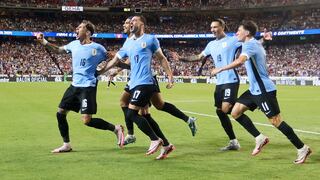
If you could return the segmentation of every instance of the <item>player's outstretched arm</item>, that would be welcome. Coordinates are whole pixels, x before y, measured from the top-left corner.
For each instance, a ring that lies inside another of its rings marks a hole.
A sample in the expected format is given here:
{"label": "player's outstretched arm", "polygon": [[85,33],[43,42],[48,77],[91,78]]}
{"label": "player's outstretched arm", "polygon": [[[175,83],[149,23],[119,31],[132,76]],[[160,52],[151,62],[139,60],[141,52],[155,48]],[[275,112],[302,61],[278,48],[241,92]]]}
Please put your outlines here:
{"label": "player's outstretched arm", "polygon": [[188,56],[184,57],[179,57],[179,61],[191,62],[194,61],[199,61],[204,58],[204,55],[201,53],[197,55]]}
{"label": "player's outstretched arm", "polygon": [[36,41],[47,47],[49,49],[57,53],[64,53],[67,51],[63,48],[65,47],[60,47],[47,41],[44,37],[43,33],[40,33],[36,34],[36,39],[37,37]]}
{"label": "player's outstretched arm", "polygon": [[165,72],[168,76],[168,83],[166,87],[168,89],[172,88],[173,86],[174,81],[173,79],[173,75],[167,59],[164,55],[161,49],[160,48],[156,51],[155,55],[158,60],[159,60],[161,65],[165,71]]}
{"label": "player's outstretched arm", "polygon": [[235,60],[230,64],[220,68],[215,68],[211,71],[211,75],[215,75],[221,72],[226,70],[233,69],[240,66],[245,63],[246,59],[247,61],[247,56],[245,55],[240,55],[240,57]]}
{"label": "player's outstretched arm", "polygon": [[108,62],[106,66],[105,66],[100,70],[98,72],[99,75],[104,73],[109,70],[113,67],[117,65],[120,61],[120,57],[119,59],[118,56],[114,56],[113,59]]}

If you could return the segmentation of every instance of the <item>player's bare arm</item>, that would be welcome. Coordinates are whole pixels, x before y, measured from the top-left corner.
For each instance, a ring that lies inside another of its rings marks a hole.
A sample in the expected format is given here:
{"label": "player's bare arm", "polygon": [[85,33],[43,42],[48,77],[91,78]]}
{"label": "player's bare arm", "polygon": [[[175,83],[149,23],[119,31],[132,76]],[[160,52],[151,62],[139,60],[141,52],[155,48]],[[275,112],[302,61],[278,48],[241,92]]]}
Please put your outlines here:
{"label": "player's bare arm", "polygon": [[106,66],[104,66],[99,72],[98,70],[98,74],[102,74],[109,70],[113,67],[117,65],[120,61],[120,59],[117,55],[113,57],[113,59],[108,62]]}
{"label": "player's bare arm", "polygon": [[174,83],[173,79],[173,75],[167,59],[164,55],[161,49],[160,49],[156,51],[155,55],[158,60],[159,60],[161,65],[165,71],[165,72],[168,76],[168,83],[166,87],[168,89],[173,87],[173,83]]}
{"label": "player's bare arm", "polygon": [[184,61],[188,62],[199,61],[204,58],[204,55],[201,53],[197,55],[188,56],[184,57],[179,57],[179,61]]}
{"label": "player's bare arm", "polygon": [[58,53],[66,53],[66,49],[65,51],[64,47],[55,45],[55,44],[48,42],[44,37],[43,33],[38,33],[36,36],[37,39],[35,40],[40,43],[52,51]]}
{"label": "player's bare arm", "polygon": [[226,70],[233,69],[240,66],[244,64],[247,59],[247,56],[243,55],[239,55],[241,56],[235,60],[230,64],[221,68],[215,68],[211,71],[211,75],[215,75],[221,72]]}

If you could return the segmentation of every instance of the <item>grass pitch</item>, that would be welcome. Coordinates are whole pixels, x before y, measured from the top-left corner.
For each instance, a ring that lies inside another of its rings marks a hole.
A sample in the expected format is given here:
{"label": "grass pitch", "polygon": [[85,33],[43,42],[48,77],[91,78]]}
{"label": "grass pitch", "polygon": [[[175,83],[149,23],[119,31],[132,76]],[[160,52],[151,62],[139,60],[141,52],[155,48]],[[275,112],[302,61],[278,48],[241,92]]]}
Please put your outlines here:
{"label": "grass pitch", "polygon": [[[227,144],[228,139],[224,132],[216,115],[212,100],[213,96],[214,85],[204,84],[176,84],[173,89],[167,91],[161,83],[163,99],[174,104],[179,108],[198,118],[198,132],[196,137],[192,137],[186,123],[166,113],[151,109],[152,116],[156,119],[166,136],[177,148],[167,159],[160,161],[154,160],[158,153],[148,157],[144,155],[149,145],[149,140],[135,127],[137,142],[119,150],[116,144],[116,138],[113,133],[89,128],[83,125],[80,119],[80,115],[73,112],[69,113],[68,118],[71,140],[74,151],[70,153],[60,154],[50,154],[51,150],[61,145],[61,140],[58,130],[55,115],[59,101],[69,84],[61,83],[0,83],[0,107],[1,111],[0,130],[0,180],[11,179],[91,179],[156,179],[318,179],[320,164],[320,119],[319,115],[320,97],[320,87],[278,86],[278,98],[283,119],[295,129],[303,130],[308,132],[296,131],[302,140],[312,148],[313,153],[306,163],[302,165],[295,165],[291,162],[297,157],[295,147],[276,129],[263,124],[270,124],[260,111],[247,113],[254,121],[261,124],[257,125],[258,129],[270,138],[270,143],[256,158],[250,155],[254,145],[254,139],[237,123],[233,120],[233,127],[242,147],[240,151],[224,152],[219,152],[219,148]],[[118,87],[107,89],[105,83],[100,83],[98,91],[98,116],[115,124],[125,124],[122,112],[118,104],[124,84],[117,83]],[[241,85],[239,94],[246,90],[247,86]]]}

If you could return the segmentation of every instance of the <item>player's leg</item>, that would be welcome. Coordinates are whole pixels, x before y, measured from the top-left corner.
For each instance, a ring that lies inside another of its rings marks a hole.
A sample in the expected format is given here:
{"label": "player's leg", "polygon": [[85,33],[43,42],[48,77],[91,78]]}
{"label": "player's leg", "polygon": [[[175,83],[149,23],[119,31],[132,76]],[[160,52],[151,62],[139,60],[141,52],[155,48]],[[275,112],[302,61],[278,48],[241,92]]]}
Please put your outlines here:
{"label": "player's leg", "polygon": [[116,87],[116,84],[112,81],[111,80],[111,84]]}
{"label": "player's leg", "polygon": [[217,107],[216,112],[219,118],[221,124],[229,138],[230,141],[229,141],[228,145],[220,149],[220,150],[224,151],[231,150],[238,150],[240,149],[240,145],[234,133],[231,121],[228,115],[231,111],[234,104],[236,100],[238,88],[239,87],[238,83],[233,85],[218,85],[216,86],[214,95],[215,105]]}
{"label": "player's leg", "polygon": [[133,121],[129,120],[126,115],[128,110],[128,106],[130,101],[130,93],[128,83],[124,89],[124,92],[122,94],[120,98],[120,106],[123,112],[127,129],[128,133],[125,138],[124,143],[124,145],[131,144],[129,143],[134,143],[136,141],[136,137],[134,135],[134,128]]}
{"label": "player's leg", "polygon": [[160,137],[163,141],[163,146],[159,155],[156,159],[159,160],[167,158],[170,153],[175,149],[174,145],[169,142],[163,133],[158,124],[152,117],[149,111],[149,105],[147,105],[140,111],[142,115],[146,118],[151,127],[154,131],[158,137]]}
{"label": "player's leg", "polygon": [[262,112],[264,112],[273,126],[274,126],[282,132],[290,141],[297,149],[298,153],[298,156],[294,163],[299,164],[304,163],[304,162],[309,155],[310,155],[312,151],[311,150],[308,146],[304,144],[296,134],[290,125],[289,125],[284,121],[282,121],[282,119],[280,115],[280,110],[278,102],[276,96],[276,91],[272,91],[274,92],[269,92],[264,99],[260,104],[259,106]]}
{"label": "player's leg", "polygon": [[76,88],[72,86],[70,86],[65,92],[63,96],[59,105],[58,111],[56,114],[57,121],[60,134],[63,140],[63,145],[51,151],[54,153],[69,152],[72,150],[70,142],[69,133],[69,128],[66,116],[70,109],[71,110],[78,112],[80,108],[80,104],[77,99],[75,94]]}
{"label": "player's leg", "polygon": [[189,117],[184,113],[181,111],[174,105],[170,103],[166,102],[164,102],[159,92],[157,92],[151,97],[151,101],[152,103],[156,108],[158,110],[164,111],[182,120],[187,123],[191,131],[193,136],[195,136],[197,129],[196,122],[195,124],[196,118],[194,117]]}
{"label": "player's leg", "polygon": [[93,119],[92,114],[96,114],[97,110],[96,96],[96,92],[97,88],[95,87],[87,87],[89,88],[82,89],[80,95],[79,99],[80,97],[81,106],[80,111],[82,115],[81,117],[84,124],[90,127],[91,127],[102,130],[108,130],[114,132],[117,137],[117,144],[121,147],[123,146],[124,140],[123,127],[120,125],[112,125],[114,124],[108,122],[101,118],[94,118]]}
{"label": "player's leg", "polygon": [[142,85],[136,87],[130,91],[131,93],[131,99],[129,105],[127,114],[127,118],[136,123],[139,129],[150,138],[151,142],[150,146],[146,154],[148,155],[152,154],[157,151],[160,146],[161,146],[163,142],[161,138],[158,137],[151,127],[146,119],[142,116],[138,114],[138,111],[149,103],[150,98],[154,92],[154,88],[153,85]]}
{"label": "player's leg", "polygon": [[269,141],[268,137],[267,137],[260,133],[258,129],[255,126],[252,121],[248,116],[244,114],[244,112],[250,109],[252,111],[256,109],[257,107],[254,98],[249,91],[245,91],[239,98],[238,101],[234,106],[231,113],[232,117],[242,126],[255,138],[256,144],[256,145],[252,153],[253,157],[254,156],[260,153],[262,149]]}

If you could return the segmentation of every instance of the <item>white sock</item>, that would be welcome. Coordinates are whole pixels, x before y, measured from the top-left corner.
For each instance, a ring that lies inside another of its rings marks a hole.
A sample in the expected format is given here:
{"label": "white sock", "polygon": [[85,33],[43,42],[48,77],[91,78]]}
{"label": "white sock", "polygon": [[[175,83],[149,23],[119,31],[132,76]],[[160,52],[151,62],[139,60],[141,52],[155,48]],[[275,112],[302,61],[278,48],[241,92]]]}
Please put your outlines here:
{"label": "white sock", "polygon": [[257,141],[262,140],[265,136],[262,134],[258,135],[255,139]]}

